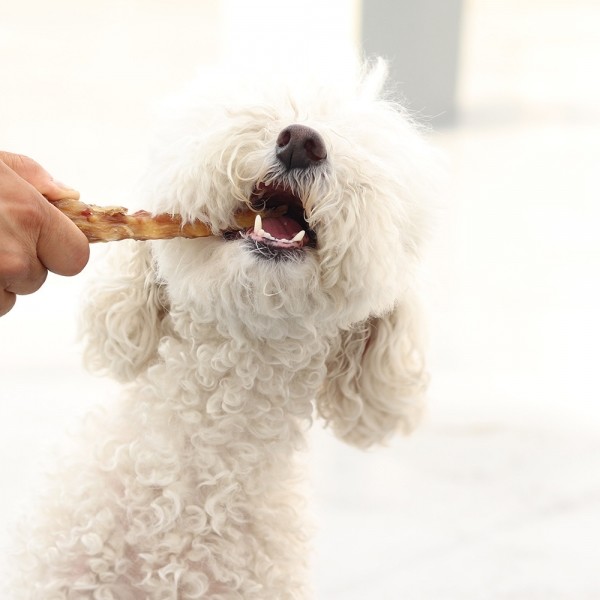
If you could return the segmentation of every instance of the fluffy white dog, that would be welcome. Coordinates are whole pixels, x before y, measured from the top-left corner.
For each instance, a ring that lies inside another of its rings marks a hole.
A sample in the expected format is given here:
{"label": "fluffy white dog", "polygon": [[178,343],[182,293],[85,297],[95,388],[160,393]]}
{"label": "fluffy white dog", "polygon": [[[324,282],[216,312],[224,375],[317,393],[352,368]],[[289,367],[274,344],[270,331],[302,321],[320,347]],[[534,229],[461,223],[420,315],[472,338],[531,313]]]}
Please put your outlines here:
{"label": "fluffy white dog", "polygon": [[[204,239],[119,243],[88,299],[85,325],[88,363],[128,384],[114,410],[99,411],[87,420],[82,447],[56,479],[56,489],[27,538],[14,598],[32,600],[193,600],[296,600],[310,597],[306,568],[308,555],[296,452],[305,447],[305,435],[316,411],[342,439],[365,448],[400,430],[409,431],[418,421],[426,380],[420,343],[415,273],[424,226],[424,199],[428,186],[428,149],[402,110],[380,97],[386,66],[380,62],[355,80],[270,86],[261,81],[206,93],[195,100],[159,148],[147,177],[143,199],[156,212],[171,212],[210,223],[217,235]],[[287,205],[286,216],[265,219],[245,232],[235,232],[233,214],[242,207],[260,208]]]}

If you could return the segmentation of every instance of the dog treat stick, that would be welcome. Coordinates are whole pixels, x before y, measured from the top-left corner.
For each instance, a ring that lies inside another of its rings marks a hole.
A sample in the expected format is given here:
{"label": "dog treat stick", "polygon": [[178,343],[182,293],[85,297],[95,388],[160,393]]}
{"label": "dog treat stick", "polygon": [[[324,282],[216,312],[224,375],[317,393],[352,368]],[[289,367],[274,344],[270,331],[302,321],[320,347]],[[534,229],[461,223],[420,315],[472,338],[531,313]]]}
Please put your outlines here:
{"label": "dog treat stick", "polygon": [[[153,216],[148,212],[142,210],[129,214],[126,208],[115,206],[103,207],[87,204],[75,199],[60,199],[51,203],[74,222],[86,236],[90,243],[97,242],[119,241],[124,239],[145,240],[169,239],[176,237],[193,238],[213,235],[209,225],[201,221],[183,223],[180,215],[161,214]],[[282,214],[281,206],[276,210],[257,213],[249,210],[236,213],[235,220],[240,230],[254,225],[256,214],[278,216]]]}

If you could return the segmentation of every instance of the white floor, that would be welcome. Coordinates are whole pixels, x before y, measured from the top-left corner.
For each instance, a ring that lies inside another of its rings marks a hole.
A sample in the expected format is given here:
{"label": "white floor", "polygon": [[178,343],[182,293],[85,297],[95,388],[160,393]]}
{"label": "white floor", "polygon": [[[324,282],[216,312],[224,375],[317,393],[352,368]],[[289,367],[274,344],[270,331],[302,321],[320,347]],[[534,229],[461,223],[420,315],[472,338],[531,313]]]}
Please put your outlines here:
{"label": "white floor", "polygon": [[[429,418],[416,435],[365,455],[342,445],[323,432],[315,431],[313,448],[314,510],[318,523],[314,567],[318,599],[329,600],[592,600],[600,598],[600,402],[600,283],[600,203],[598,178],[600,171],[600,38],[600,7],[593,1],[471,0],[466,5],[460,98],[464,117],[461,126],[431,136],[449,155],[450,177],[424,275],[430,321],[432,385]],[[181,3],[173,5],[114,0],[81,11],[73,0],[57,0],[50,4],[29,0],[5,10],[0,25],[0,51],[3,57],[0,102],[0,144],[6,149],[29,153],[95,203],[126,202],[126,192],[142,163],[151,103],[185,81],[194,56],[211,63],[232,31],[242,32],[234,3]],[[36,489],[51,447],[88,407],[116,389],[112,382],[93,379],[82,371],[74,338],[76,302],[87,277],[50,279],[41,293],[20,300],[14,311],[0,322],[0,553],[25,497]]]}

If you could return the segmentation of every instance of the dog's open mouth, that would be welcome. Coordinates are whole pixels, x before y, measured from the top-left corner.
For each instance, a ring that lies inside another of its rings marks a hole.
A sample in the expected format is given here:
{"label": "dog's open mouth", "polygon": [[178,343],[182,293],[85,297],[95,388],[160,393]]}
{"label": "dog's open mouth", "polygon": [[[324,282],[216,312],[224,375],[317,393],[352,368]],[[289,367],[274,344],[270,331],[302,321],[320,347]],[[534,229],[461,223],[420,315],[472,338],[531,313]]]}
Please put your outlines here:
{"label": "dog's open mouth", "polygon": [[256,216],[254,226],[240,232],[226,232],[225,239],[235,239],[244,238],[252,242],[253,246],[266,256],[273,257],[292,252],[297,252],[316,245],[316,234],[309,226],[306,220],[304,208],[301,198],[288,188],[276,183],[268,184],[260,183],[255,186],[250,200],[252,208],[257,211],[280,209],[285,211],[280,215],[270,216],[263,218],[259,215]]}

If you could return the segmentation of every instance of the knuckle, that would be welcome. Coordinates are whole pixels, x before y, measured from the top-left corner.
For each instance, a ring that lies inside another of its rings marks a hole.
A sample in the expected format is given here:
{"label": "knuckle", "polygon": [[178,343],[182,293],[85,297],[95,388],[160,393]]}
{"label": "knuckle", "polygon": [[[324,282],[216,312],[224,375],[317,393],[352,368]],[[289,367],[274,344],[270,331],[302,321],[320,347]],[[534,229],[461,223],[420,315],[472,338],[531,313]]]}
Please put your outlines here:
{"label": "knuckle", "polygon": [[[0,261],[1,265],[0,270],[1,279],[5,284],[9,284],[15,281],[26,279],[31,272],[31,262],[23,253],[17,252],[6,252],[2,254]],[[5,285],[5,287],[9,287],[9,285]]]}
{"label": "knuckle", "polygon": [[41,287],[47,276],[47,271],[39,262],[35,257],[29,256],[25,252],[14,251],[0,253],[0,288],[9,293],[24,294],[32,293]]}
{"label": "knuckle", "polygon": [[10,211],[10,219],[16,227],[18,231],[37,237],[40,229],[47,221],[47,217],[45,208],[43,204],[33,191],[29,193],[21,194],[19,200],[11,204]]}
{"label": "knuckle", "polygon": [[23,222],[30,225],[32,227],[39,225],[44,219],[44,213],[43,206],[39,201],[38,197],[32,194],[24,202],[20,203],[20,217]]}

